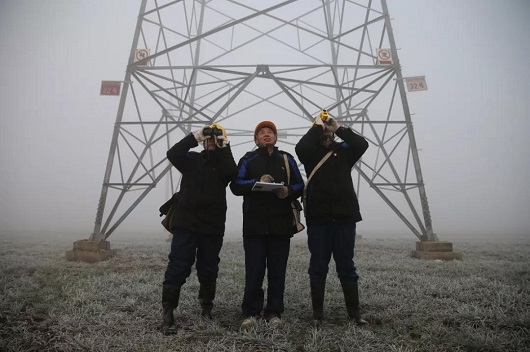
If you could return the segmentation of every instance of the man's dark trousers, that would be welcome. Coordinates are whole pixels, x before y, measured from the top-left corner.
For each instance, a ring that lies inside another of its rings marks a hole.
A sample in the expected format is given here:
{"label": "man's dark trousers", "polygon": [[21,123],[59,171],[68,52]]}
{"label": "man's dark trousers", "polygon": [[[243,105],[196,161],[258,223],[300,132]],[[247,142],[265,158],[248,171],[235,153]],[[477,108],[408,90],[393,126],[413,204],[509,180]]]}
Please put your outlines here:
{"label": "man's dark trousers", "polygon": [[169,263],[165,275],[164,286],[179,287],[183,285],[191,273],[191,269],[197,257],[196,269],[199,282],[203,284],[208,284],[215,283],[218,276],[220,258],[219,255],[223,242],[223,237],[219,235],[207,235],[195,233],[187,229],[177,228],[172,231],[173,236],[171,244],[171,250],[169,256]]}
{"label": "man's dark trousers", "polygon": [[328,219],[324,220],[319,220],[307,221],[308,246],[311,253],[310,265],[308,271],[311,282],[325,282],[328,272],[328,267],[332,254],[336,265],[336,271],[341,282],[348,283],[356,283],[358,280],[358,275],[353,261],[355,244],[356,228],[356,224],[353,220],[343,219]]}
{"label": "man's dark trousers", "polygon": [[265,309],[264,317],[267,318],[274,315],[280,317],[284,310],[284,300],[283,302],[285,288],[286,270],[290,247],[290,236],[265,236],[261,237],[244,237],[243,241],[245,253],[245,277],[246,281],[243,301],[242,306],[243,315],[248,316],[260,316],[264,303],[263,279],[267,269],[267,279],[268,283],[267,298],[267,305]]}

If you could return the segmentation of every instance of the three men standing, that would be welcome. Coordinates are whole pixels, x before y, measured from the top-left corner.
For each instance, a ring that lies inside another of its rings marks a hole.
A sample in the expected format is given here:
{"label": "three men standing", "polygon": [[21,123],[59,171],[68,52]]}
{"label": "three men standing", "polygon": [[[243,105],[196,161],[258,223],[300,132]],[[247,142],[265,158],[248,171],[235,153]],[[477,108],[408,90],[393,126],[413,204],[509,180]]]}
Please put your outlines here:
{"label": "three men standing", "polygon": [[[181,189],[174,197],[168,230],[174,233],[162,293],[163,318],[162,329],[167,334],[174,324],[173,310],[177,307],[181,288],[190,274],[193,263],[197,259],[197,273],[200,283],[199,298],[202,308],[202,316],[210,318],[215,294],[219,260],[226,220],[226,188],[229,182],[234,195],[243,197],[243,241],[245,256],[245,289],[241,308],[245,318],[241,325],[242,331],[252,327],[262,315],[273,326],[281,325],[281,315],[284,310],[284,296],[287,264],[290,248],[290,240],[294,233],[291,202],[301,196],[304,191],[304,183],[296,162],[291,155],[276,148],[277,128],[272,121],[262,121],[255,127],[254,138],[257,149],[246,153],[236,167],[223,127],[213,124],[185,137],[167,152],[168,159],[182,174]],[[322,119],[318,116],[313,125],[297,144],[295,150],[309,177],[304,210],[307,225],[308,245],[311,254],[309,271],[314,326],[322,323],[325,285],[332,253],[342,288],[349,318],[359,324],[367,324],[360,316],[357,275],[353,260],[355,245],[356,223],[362,219],[351,176],[351,169],[369,147],[367,141],[350,129],[339,125],[333,118]],[[270,192],[259,192],[252,189],[257,182],[282,184]],[[203,141],[205,150],[199,154],[188,151]],[[266,307],[263,286],[266,270],[268,285]],[[342,139],[342,144],[334,141],[335,134]]]}

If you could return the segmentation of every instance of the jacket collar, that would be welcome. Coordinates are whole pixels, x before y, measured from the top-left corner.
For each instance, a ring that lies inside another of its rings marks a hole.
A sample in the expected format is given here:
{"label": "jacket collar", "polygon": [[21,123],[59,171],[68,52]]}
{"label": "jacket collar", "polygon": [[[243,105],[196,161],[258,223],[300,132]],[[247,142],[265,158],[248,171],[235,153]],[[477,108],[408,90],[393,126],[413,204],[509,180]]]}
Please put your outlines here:
{"label": "jacket collar", "polygon": [[[267,147],[260,147],[255,151],[261,156],[269,156],[268,149]],[[278,153],[278,147],[274,147],[273,151],[272,151],[271,155],[274,155]]]}
{"label": "jacket collar", "polygon": [[342,144],[335,141],[332,141],[332,142],[328,148],[324,147],[319,140],[317,149],[320,153],[321,152],[324,154],[330,151],[335,151],[339,149],[340,149],[340,145]]}

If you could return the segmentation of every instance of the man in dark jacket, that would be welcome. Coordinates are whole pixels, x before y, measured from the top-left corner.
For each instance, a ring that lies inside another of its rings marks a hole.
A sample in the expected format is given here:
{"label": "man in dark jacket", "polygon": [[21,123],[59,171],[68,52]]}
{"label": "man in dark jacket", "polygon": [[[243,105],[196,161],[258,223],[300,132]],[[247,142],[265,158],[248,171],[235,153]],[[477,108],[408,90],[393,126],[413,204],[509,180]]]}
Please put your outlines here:
{"label": "man in dark jacket", "polygon": [[[326,154],[331,153],[329,157],[316,171],[307,184],[305,207],[304,211],[307,224],[308,246],[311,254],[309,270],[310,283],[313,311],[313,323],[318,326],[322,321],[325,284],[332,253],[335,261],[337,273],[342,286],[349,318],[359,324],[367,324],[360,316],[358,288],[358,276],[353,262],[355,244],[356,222],[361,221],[358,201],[354,189],[351,174],[351,170],[367,149],[369,145],[365,139],[348,128],[339,125],[333,118],[329,118],[324,122],[319,116],[313,125],[297,144],[295,150],[298,157],[305,168],[307,175],[311,175],[313,170]],[[340,143],[334,141],[334,133],[344,141]]]}
{"label": "man in dark jacket", "polygon": [[[226,187],[237,174],[237,169],[225,131],[219,124],[214,123],[186,136],[167,152],[167,158],[182,174],[180,190],[173,198],[172,208],[167,216],[171,218],[170,223],[166,225],[172,234],[171,250],[163,284],[162,302],[163,310],[162,331],[166,334],[174,333],[174,320],[173,311],[178,305],[181,287],[190,275],[192,266],[196,259],[196,270],[200,284],[199,299],[202,309],[201,316],[210,318],[214,300],[220,259],[219,254],[222,246],[225,227],[227,205],[226,198]],[[196,146],[203,142],[204,150],[199,153],[189,151]]]}
{"label": "man in dark jacket", "polygon": [[[264,318],[273,326],[281,325],[281,315],[284,310],[284,297],[286,270],[290,246],[290,239],[293,234],[293,214],[291,206],[291,201],[301,196],[304,184],[295,160],[291,155],[274,147],[277,140],[277,130],[275,124],[269,121],[263,121],[256,126],[254,136],[257,149],[247,153],[239,160],[237,177],[229,186],[235,195],[244,197],[243,204],[243,241],[245,253],[245,288],[242,306],[242,311],[245,318],[240,329],[245,330],[255,325],[257,318],[261,316],[264,304],[264,292],[262,287],[265,273],[267,269],[268,288],[267,293],[267,304],[264,310]],[[257,181],[271,183],[271,182],[285,184],[272,192],[252,191],[254,185]],[[287,173],[284,156],[286,155],[290,171],[290,183],[287,182]]]}

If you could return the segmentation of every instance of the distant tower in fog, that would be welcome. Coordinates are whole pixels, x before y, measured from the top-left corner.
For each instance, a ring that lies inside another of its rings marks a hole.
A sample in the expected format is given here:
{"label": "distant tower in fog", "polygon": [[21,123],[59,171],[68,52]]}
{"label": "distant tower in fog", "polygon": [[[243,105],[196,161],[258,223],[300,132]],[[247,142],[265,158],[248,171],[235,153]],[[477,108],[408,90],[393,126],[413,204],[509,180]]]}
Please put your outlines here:
{"label": "distant tower in fog", "polygon": [[[106,239],[164,177],[174,191],[180,176],[165,158],[166,151],[186,134],[214,121],[219,122],[227,129],[236,160],[253,146],[253,129],[257,122],[266,119],[274,120],[280,129],[279,146],[294,154],[294,146],[321,110],[325,109],[342,124],[347,125],[364,136],[370,143],[369,150],[352,171],[361,203],[370,197],[379,196],[421,241],[438,240],[434,233],[405,88],[385,0],[378,1],[332,2],[306,0],[272,1],[196,1],[142,0],[120,98],[101,194],[97,208],[95,225],[91,240]],[[159,196],[161,205],[166,194]]]}

